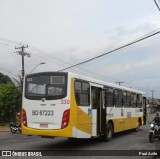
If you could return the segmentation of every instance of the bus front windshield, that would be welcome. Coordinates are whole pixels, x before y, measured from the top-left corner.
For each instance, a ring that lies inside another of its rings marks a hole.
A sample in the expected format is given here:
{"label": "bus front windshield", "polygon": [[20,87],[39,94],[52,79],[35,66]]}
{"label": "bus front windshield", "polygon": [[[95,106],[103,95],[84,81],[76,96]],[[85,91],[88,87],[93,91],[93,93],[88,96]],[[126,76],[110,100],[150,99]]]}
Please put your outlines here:
{"label": "bus front windshield", "polygon": [[34,74],[36,75],[30,75],[26,76],[25,87],[25,97],[28,99],[35,100],[39,100],[43,98],[48,99],[60,99],[65,97],[66,96],[67,88],[67,79],[66,75],[38,75]]}

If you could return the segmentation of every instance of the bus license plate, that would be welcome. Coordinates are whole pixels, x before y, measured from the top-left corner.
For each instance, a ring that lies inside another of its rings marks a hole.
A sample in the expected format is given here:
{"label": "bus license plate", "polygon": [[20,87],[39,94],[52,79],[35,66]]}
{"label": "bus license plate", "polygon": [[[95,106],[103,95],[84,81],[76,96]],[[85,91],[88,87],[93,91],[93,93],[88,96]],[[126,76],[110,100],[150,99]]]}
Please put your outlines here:
{"label": "bus license plate", "polygon": [[41,126],[39,127],[44,128],[48,128],[48,124],[45,124],[43,123],[39,125]]}

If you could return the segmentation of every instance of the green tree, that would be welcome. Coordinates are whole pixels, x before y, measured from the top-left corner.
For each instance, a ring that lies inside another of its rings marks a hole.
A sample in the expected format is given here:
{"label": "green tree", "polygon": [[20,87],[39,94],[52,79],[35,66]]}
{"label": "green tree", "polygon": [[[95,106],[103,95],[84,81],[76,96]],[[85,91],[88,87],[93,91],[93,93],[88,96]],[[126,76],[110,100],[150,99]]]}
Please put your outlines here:
{"label": "green tree", "polygon": [[19,74],[17,77],[19,79],[13,78],[13,80],[16,85],[16,104],[15,102],[17,112],[20,112],[22,103],[22,97],[23,85],[22,78]]}
{"label": "green tree", "polygon": [[[21,111],[22,95],[22,79],[20,75],[17,76],[17,78],[13,78],[12,80],[7,76],[1,73],[0,74],[0,122],[2,122],[12,120],[15,118],[16,112],[20,112]],[[12,81],[13,79],[13,83]]]}
{"label": "green tree", "polygon": [[14,84],[12,83],[5,83],[7,84],[1,83],[0,86],[0,120],[1,122],[5,121],[9,121],[12,118],[14,118],[13,114],[15,114],[14,111],[15,111],[14,108],[16,101],[16,92],[17,90]]}
{"label": "green tree", "polygon": [[7,83],[11,82],[12,84],[12,81],[8,76],[1,73],[0,74],[0,83]]}

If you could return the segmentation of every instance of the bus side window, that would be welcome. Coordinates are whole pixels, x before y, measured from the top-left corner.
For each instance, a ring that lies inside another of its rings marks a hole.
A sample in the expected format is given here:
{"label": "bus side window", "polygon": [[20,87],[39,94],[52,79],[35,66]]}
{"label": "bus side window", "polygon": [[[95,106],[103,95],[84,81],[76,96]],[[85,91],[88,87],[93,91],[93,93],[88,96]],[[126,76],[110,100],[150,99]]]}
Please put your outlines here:
{"label": "bus side window", "polygon": [[106,88],[106,106],[109,107],[113,107],[114,105],[113,101],[114,97],[114,92],[113,88],[108,88],[110,87]]}
{"label": "bus side window", "polygon": [[126,107],[127,107],[127,92],[125,91],[123,91],[123,106]]}
{"label": "bus side window", "polygon": [[137,94],[137,106],[138,108],[142,108],[142,95],[141,94]]}
{"label": "bus side window", "polygon": [[115,89],[114,94],[114,105],[117,107],[122,107],[122,91],[120,90]]}
{"label": "bus side window", "polygon": [[126,107],[131,107],[131,93],[129,92],[127,92],[127,98]]}
{"label": "bus side window", "polygon": [[75,96],[77,104],[77,105],[84,106],[89,106],[90,104],[90,88],[89,83],[81,81],[75,81]]}
{"label": "bus side window", "polygon": [[80,100],[79,93],[81,93],[81,82],[77,81],[75,81],[75,93],[76,101],[78,105],[80,104]]}
{"label": "bus side window", "polygon": [[122,90],[119,90],[119,106],[122,107],[123,107],[123,94]]}
{"label": "bus side window", "polygon": [[134,108],[138,107],[137,106],[137,95],[135,93],[131,93],[131,106]]}

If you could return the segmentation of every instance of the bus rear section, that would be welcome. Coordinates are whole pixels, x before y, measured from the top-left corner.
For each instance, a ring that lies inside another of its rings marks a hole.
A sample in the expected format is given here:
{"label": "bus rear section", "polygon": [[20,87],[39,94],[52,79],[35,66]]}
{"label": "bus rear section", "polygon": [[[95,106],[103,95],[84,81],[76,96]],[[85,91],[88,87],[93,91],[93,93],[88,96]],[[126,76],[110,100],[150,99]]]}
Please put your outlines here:
{"label": "bus rear section", "polygon": [[25,78],[24,91],[23,95],[22,118],[22,133],[26,135],[50,136],[54,137],[55,136],[59,136],[70,137],[72,136],[71,127],[69,123],[70,121],[70,94],[69,92],[70,88],[70,84],[68,81],[68,74],[66,73],[60,73],[49,72],[45,73],[28,74]]}

